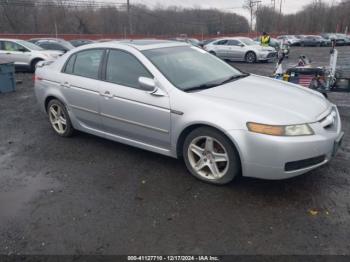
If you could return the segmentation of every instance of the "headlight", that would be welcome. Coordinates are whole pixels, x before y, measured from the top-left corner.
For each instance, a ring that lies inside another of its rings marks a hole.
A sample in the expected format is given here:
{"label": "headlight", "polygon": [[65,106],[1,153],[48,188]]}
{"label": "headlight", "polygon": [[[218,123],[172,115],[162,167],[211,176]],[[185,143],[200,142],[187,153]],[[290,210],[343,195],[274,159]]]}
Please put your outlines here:
{"label": "headlight", "polygon": [[293,125],[284,126],[272,125],[268,125],[250,122],[247,123],[248,130],[252,132],[257,133],[276,136],[307,136],[315,134],[311,127],[307,124]]}

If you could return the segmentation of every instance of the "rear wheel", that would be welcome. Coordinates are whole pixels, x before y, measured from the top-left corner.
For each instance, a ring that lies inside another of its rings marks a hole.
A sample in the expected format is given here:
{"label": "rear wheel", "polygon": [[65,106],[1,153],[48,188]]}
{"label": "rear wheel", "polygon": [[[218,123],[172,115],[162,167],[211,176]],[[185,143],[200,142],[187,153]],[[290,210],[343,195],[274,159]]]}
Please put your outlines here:
{"label": "rear wheel", "polygon": [[187,136],[184,143],[183,152],[185,163],[189,171],[197,178],[203,181],[214,184],[225,184],[229,182],[240,175],[240,162],[237,151],[230,140],[220,132],[214,129],[206,127],[202,127],[194,130]]}
{"label": "rear wheel", "polygon": [[49,120],[53,129],[58,135],[63,137],[67,137],[71,136],[74,132],[74,129],[71,123],[68,112],[66,108],[63,103],[56,99],[52,99],[48,104],[47,111],[49,116]]}
{"label": "rear wheel", "polygon": [[255,53],[253,52],[248,52],[245,57],[245,61],[248,63],[255,63],[257,59],[257,57]]}

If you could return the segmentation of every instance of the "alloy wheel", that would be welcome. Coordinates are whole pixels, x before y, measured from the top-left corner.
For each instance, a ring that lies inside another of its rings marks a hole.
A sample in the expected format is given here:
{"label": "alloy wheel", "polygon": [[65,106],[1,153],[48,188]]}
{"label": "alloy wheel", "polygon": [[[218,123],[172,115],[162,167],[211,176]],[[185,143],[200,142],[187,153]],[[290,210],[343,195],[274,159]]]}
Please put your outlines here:
{"label": "alloy wheel", "polygon": [[247,56],[247,62],[250,63],[254,63],[256,59],[256,57],[254,53],[248,53]]}
{"label": "alloy wheel", "polygon": [[229,168],[229,157],[227,151],[223,145],[219,141],[212,137],[208,136],[196,137],[198,138],[193,139],[188,148],[188,156],[189,162],[196,174],[206,179],[211,180],[218,180],[224,176],[227,172]]}
{"label": "alloy wheel", "polygon": [[64,111],[60,105],[56,104],[52,104],[49,109],[49,116],[51,124],[54,129],[57,133],[61,135],[65,133],[67,129],[67,119]]}

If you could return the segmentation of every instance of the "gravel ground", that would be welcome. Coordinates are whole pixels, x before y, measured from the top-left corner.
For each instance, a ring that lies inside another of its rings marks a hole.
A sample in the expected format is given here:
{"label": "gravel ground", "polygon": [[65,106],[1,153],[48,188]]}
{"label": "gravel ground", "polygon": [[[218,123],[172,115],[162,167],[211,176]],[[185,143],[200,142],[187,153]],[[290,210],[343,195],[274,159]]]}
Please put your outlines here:
{"label": "gravel ground", "polygon": [[[184,164],[180,161],[81,133],[70,139],[63,139],[53,133],[45,115],[39,111],[33,92],[32,74],[18,74],[17,78],[23,80],[16,93],[0,95],[0,254],[194,254],[350,254],[350,135],[350,94],[332,94],[329,99],[339,105],[345,136],[343,145],[336,158],[326,165],[300,177],[282,181],[268,181],[244,178],[227,186],[213,186],[198,181],[186,171]],[[321,65],[329,62],[328,48],[293,48],[291,58],[286,63],[295,64],[299,54],[306,54]],[[237,67],[247,72],[268,75],[272,73],[275,64],[265,63],[250,65],[242,63],[234,63]]]}

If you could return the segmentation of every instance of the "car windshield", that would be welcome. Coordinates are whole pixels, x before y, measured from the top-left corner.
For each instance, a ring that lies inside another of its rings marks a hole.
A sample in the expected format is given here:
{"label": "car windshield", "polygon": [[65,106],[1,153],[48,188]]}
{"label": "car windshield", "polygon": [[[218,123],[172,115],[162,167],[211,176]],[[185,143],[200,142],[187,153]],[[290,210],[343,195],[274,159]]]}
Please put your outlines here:
{"label": "car windshield", "polygon": [[65,41],[59,41],[58,43],[65,47],[69,50],[76,48],[69,42]]}
{"label": "car windshield", "polygon": [[16,42],[18,42],[18,43],[31,50],[35,50],[38,51],[45,50],[40,47],[30,42],[21,40]]}
{"label": "car windshield", "polygon": [[243,38],[238,40],[240,40],[240,41],[244,43],[244,44],[249,46],[254,45],[258,44],[257,43],[251,39],[247,38]]}
{"label": "car windshield", "polygon": [[228,80],[245,76],[243,73],[203,50],[196,47],[183,46],[179,47],[162,48],[143,51],[143,53],[163,74],[175,87],[184,91],[188,91],[198,89],[203,89],[213,87],[219,85]]}

